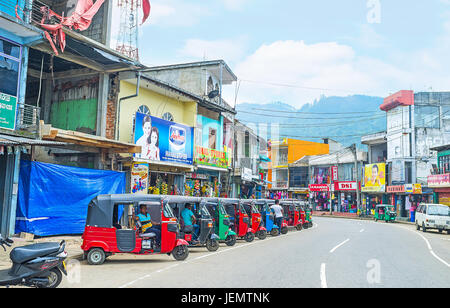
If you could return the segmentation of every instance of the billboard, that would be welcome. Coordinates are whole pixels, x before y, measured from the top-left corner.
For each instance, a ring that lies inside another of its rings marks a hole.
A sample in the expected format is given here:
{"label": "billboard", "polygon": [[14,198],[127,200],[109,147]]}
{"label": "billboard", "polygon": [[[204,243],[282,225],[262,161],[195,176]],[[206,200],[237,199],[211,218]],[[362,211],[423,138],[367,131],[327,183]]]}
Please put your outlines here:
{"label": "billboard", "polygon": [[379,163],[375,164],[365,165],[365,177],[364,186],[362,189],[363,192],[385,192],[386,188],[386,177],[385,179],[386,171],[386,163]]}
{"label": "billboard", "polygon": [[213,149],[205,148],[198,146],[196,146],[196,155],[195,162],[200,165],[203,165],[215,167],[227,169],[229,165],[228,161],[228,156],[226,152],[214,150]]}
{"label": "billboard", "polygon": [[147,194],[148,188],[148,182],[149,168],[148,163],[143,163],[137,162],[132,164],[131,177],[131,193],[136,194]]}
{"label": "billboard", "polygon": [[140,160],[171,162],[192,165],[193,163],[193,128],[188,126],[168,121],[137,112],[135,120],[134,143],[142,148],[141,153],[135,154],[135,157]]}

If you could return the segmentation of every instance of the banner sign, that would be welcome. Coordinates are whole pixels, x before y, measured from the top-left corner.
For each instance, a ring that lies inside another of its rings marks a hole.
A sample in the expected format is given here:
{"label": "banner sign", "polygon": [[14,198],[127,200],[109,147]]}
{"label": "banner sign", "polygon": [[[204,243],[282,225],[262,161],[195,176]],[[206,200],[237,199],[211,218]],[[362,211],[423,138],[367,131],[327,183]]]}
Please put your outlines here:
{"label": "banner sign", "polygon": [[446,187],[450,187],[450,174],[441,174],[439,175],[432,175],[428,176],[428,187],[433,188],[439,188]]}
{"label": "banner sign", "polygon": [[390,193],[404,193],[405,191],[405,185],[399,185],[395,186],[388,186],[387,188],[387,192]]}
{"label": "banner sign", "polygon": [[385,192],[386,188],[386,181],[385,177],[386,163],[378,163],[376,164],[365,165],[365,177],[364,186],[362,189],[363,192]]}
{"label": "banner sign", "polygon": [[148,192],[148,181],[149,167],[148,163],[141,163],[137,162],[132,164],[131,177],[131,193],[136,194],[147,194]]}
{"label": "banner sign", "polygon": [[17,98],[13,96],[6,94],[0,92],[0,128],[3,128],[13,130],[15,129],[16,115],[17,102]]}
{"label": "banner sign", "polygon": [[395,194],[396,193],[418,194],[422,194],[422,185],[420,184],[404,184],[406,185],[388,186],[387,188],[387,192]]}
{"label": "banner sign", "polygon": [[352,182],[353,181],[348,181],[346,182],[335,182],[335,191],[355,191],[357,190],[357,186],[356,181]]}
{"label": "banner sign", "polygon": [[332,181],[335,182],[333,181],[338,181],[338,168],[337,166],[333,166],[331,167],[332,177]]}
{"label": "banner sign", "polygon": [[309,191],[312,192],[329,192],[330,190],[330,185],[326,184],[310,184],[309,187]]}
{"label": "banner sign", "polygon": [[196,153],[195,162],[200,165],[212,166],[215,167],[227,169],[228,167],[228,155],[224,152],[206,148],[196,146]]}
{"label": "banner sign", "polygon": [[137,112],[135,120],[134,143],[142,148],[141,153],[135,154],[135,157],[142,160],[171,162],[192,165],[193,163],[193,128],[188,126],[168,121]]}

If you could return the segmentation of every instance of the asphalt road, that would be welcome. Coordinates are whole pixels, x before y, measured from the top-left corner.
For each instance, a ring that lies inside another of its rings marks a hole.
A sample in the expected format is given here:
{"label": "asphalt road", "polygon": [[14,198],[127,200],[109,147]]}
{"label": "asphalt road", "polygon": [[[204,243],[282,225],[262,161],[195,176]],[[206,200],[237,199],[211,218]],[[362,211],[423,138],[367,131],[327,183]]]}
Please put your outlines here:
{"label": "asphalt road", "polygon": [[291,230],[288,234],[248,243],[241,241],[231,248],[223,244],[216,253],[207,252],[205,248],[192,248],[188,259],[181,263],[166,255],[152,256],[117,255],[110,257],[102,266],[90,266],[85,262],[69,264],[69,279],[64,280],[62,287],[117,287],[121,288],[144,287],[218,288],[313,287],[345,287],[450,287],[450,235],[446,234],[417,232],[413,226],[401,224],[390,224],[379,222],[317,217],[313,228],[300,231]]}

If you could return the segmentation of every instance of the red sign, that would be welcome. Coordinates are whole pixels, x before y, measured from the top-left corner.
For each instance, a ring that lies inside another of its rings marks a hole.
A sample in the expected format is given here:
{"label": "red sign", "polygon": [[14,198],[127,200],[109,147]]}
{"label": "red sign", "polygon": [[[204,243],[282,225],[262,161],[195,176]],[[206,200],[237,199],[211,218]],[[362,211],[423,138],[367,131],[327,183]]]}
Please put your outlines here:
{"label": "red sign", "polygon": [[388,186],[387,188],[387,192],[390,193],[404,193],[405,191],[405,186],[403,185],[399,185],[397,186]]}
{"label": "red sign", "polygon": [[312,192],[326,192],[330,191],[330,186],[327,184],[310,184],[309,187],[309,191]]}
{"label": "red sign", "polygon": [[438,175],[432,175],[428,176],[428,187],[435,188],[446,187],[450,187],[450,174],[442,174]]}
{"label": "red sign", "polygon": [[357,190],[357,186],[356,181],[352,182],[353,181],[348,181],[346,182],[335,182],[335,191],[355,191]]}
{"label": "red sign", "polygon": [[338,168],[337,166],[333,166],[331,167],[332,175],[332,180],[333,182],[338,181]]}

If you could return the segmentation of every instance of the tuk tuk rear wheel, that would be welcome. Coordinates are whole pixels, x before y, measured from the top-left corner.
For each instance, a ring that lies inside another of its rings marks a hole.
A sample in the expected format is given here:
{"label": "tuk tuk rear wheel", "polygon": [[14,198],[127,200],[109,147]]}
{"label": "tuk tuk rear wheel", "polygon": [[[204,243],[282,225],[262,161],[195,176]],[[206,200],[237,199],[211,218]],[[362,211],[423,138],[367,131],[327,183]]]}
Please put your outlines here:
{"label": "tuk tuk rear wheel", "polygon": [[245,241],[250,242],[252,242],[254,240],[255,236],[252,232],[248,232],[245,236]]}
{"label": "tuk tuk rear wheel", "polygon": [[94,248],[90,250],[87,255],[87,260],[90,265],[99,265],[103,264],[106,258],[105,252],[100,248]]}
{"label": "tuk tuk rear wheel", "polygon": [[263,230],[262,230],[260,231],[259,231],[257,235],[260,240],[262,240],[266,239],[267,235],[267,232]]}
{"label": "tuk tuk rear wheel", "polygon": [[207,239],[206,245],[206,249],[207,247],[208,251],[213,252],[218,250],[219,246],[219,242],[215,239],[209,239],[208,241]]}
{"label": "tuk tuk rear wheel", "polygon": [[283,227],[281,230],[282,235],[283,234],[287,234],[288,232],[288,228],[287,227]]}
{"label": "tuk tuk rear wheel", "polygon": [[183,261],[187,258],[189,254],[189,250],[187,246],[185,245],[179,245],[181,246],[177,246],[173,249],[172,254],[175,260],[179,261]]}
{"label": "tuk tuk rear wheel", "polygon": [[233,246],[235,245],[237,240],[236,237],[237,236],[232,235],[228,235],[225,241],[225,242],[227,246]]}
{"label": "tuk tuk rear wheel", "polygon": [[275,228],[273,228],[270,233],[272,236],[276,236],[279,235],[279,230]]}
{"label": "tuk tuk rear wheel", "polygon": [[[302,224],[298,224],[296,227],[297,232],[298,231],[301,231],[303,228]],[[305,225],[305,229],[307,229],[308,228],[306,223]]]}

